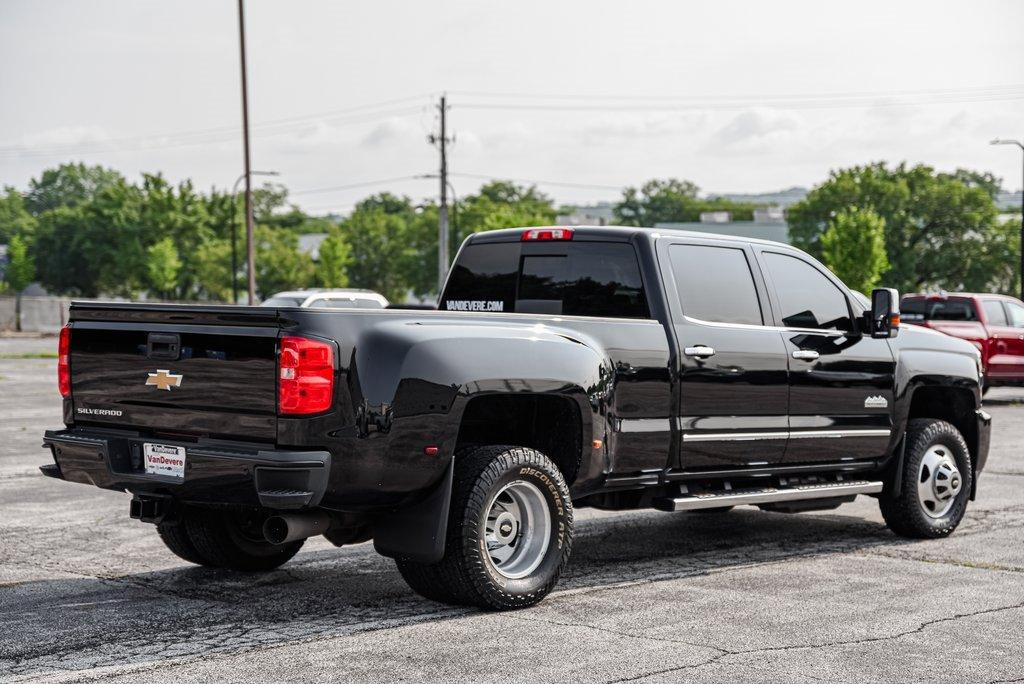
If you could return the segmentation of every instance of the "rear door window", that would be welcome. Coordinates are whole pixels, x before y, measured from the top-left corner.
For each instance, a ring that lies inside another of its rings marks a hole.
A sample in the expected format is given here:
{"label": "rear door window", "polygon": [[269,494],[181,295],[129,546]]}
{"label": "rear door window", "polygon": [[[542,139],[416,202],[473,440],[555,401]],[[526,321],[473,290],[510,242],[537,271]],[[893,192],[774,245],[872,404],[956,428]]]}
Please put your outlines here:
{"label": "rear door window", "polygon": [[1001,302],[998,300],[984,300],[983,305],[989,325],[1000,326],[1007,326],[1007,318]]}
{"label": "rear door window", "polygon": [[527,246],[526,250],[520,243],[471,244],[464,247],[453,270],[440,305],[441,310],[464,311],[491,311],[622,318],[650,318],[649,309],[635,250],[632,245],[624,243],[574,241],[561,245]]}
{"label": "rear door window", "polygon": [[566,255],[527,254],[523,256],[516,305],[516,312],[628,318],[649,318],[649,312],[635,251],[631,245],[622,243],[580,242],[569,244]]}
{"label": "rear door window", "polygon": [[738,248],[698,245],[675,244],[668,247],[673,276],[679,293],[680,304],[685,315],[703,321],[755,325],[763,325],[763,316],[750,267],[744,251]]}

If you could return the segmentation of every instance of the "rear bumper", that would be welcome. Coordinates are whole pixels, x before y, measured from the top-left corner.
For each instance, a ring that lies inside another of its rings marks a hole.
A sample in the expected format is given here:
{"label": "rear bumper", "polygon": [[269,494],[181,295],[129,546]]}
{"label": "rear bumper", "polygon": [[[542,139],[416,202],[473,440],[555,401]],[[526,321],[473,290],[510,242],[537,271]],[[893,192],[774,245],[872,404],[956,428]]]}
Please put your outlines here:
{"label": "rear bumper", "polygon": [[[189,503],[258,506],[277,509],[300,509],[318,506],[328,485],[331,455],[326,451],[296,451],[269,449],[262,445],[208,441],[190,442],[147,438],[131,433],[86,429],[46,431],[42,445],[53,453],[54,464],[41,467],[42,473],[52,477],[140,495],[169,496],[175,500]],[[149,474],[144,471],[142,454],[144,442],[184,447],[186,456],[183,478]]]}

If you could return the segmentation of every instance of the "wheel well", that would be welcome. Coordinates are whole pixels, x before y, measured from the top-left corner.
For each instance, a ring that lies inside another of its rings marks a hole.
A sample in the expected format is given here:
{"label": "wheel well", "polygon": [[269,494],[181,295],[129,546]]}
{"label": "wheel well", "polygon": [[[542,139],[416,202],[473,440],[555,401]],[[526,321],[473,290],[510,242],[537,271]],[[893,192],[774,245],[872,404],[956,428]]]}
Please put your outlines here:
{"label": "wheel well", "polygon": [[954,425],[964,437],[971,455],[972,465],[976,464],[978,442],[977,425],[974,412],[975,404],[973,393],[969,389],[942,387],[919,387],[913,394],[907,420],[918,418],[933,418],[946,421]]}
{"label": "wheel well", "polygon": [[547,395],[491,395],[470,399],[464,412],[457,440],[457,449],[471,445],[502,444],[529,447],[544,453],[559,467],[567,483],[571,484],[578,473],[581,461],[582,426],[578,407],[574,401],[567,397]]}

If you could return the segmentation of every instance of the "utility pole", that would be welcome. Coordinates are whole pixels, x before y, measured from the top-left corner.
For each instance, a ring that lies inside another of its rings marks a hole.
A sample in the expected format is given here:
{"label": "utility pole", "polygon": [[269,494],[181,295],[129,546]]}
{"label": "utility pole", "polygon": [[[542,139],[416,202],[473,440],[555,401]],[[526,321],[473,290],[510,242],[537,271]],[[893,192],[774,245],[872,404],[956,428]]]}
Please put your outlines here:
{"label": "utility pole", "polygon": [[[1024,184],[1022,184],[1021,221],[1021,226],[1020,230],[1021,238],[1020,270],[1021,284],[1021,299],[1024,300]],[[1018,140],[996,139],[989,144],[996,145],[1017,145],[1024,153],[1024,143]],[[1022,166],[1022,177],[1024,177],[1024,166]]]}
{"label": "utility pole", "polygon": [[[231,196],[232,205],[231,214],[231,277],[232,299],[232,304],[238,304],[237,262],[236,235],[237,211],[237,202],[238,186],[247,176],[244,172],[238,177],[233,186]],[[278,176],[280,172],[274,171],[265,171],[253,170],[247,175],[250,176],[257,175],[274,176]]]}
{"label": "utility pole", "polygon": [[246,51],[244,9],[244,0],[238,0],[241,70],[244,161],[247,257],[248,293],[248,304],[253,305],[255,301],[255,290],[254,223],[252,200],[248,106]]}
{"label": "utility pole", "polygon": [[429,134],[428,140],[431,144],[435,144],[439,147],[440,155],[440,187],[438,265],[438,293],[442,291],[446,278],[449,265],[449,229],[447,196],[448,188],[447,152],[446,147],[448,143],[454,142],[454,138],[447,138],[446,116],[447,108],[446,95],[442,95],[438,106],[440,115],[440,135]]}

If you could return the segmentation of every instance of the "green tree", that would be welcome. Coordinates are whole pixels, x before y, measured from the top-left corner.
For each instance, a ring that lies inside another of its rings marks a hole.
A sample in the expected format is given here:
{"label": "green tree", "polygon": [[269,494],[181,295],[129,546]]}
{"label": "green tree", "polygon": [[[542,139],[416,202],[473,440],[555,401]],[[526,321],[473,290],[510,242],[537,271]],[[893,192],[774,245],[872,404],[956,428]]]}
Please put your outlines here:
{"label": "green tree", "polygon": [[[198,290],[197,296],[201,298],[230,302],[232,297],[231,245],[229,240],[213,239],[201,244],[190,260],[195,262],[195,273]],[[239,280],[239,286],[244,290],[244,284]]]}
{"label": "green tree", "polygon": [[20,236],[14,235],[8,244],[8,263],[4,275],[4,279],[9,289],[15,293],[15,311],[16,329],[21,330],[21,293],[33,280],[35,276],[34,264],[29,256],[26,243]]}
{"label": "green tree", "polygon": [[313,283],[315,267],[311,257],[299,251],[297,235],[287,230],[260,225],[255,229],[256,279],[258,296],[264,299],[278,291],[308,287]]}
{"label": "green tree", "polygon": [[6,187],[0,195],[0,244],[6,244],[16,235],[30,241],[35,232],[36,218],[29,213],[23,195],[11,187]]}
{"label": "green tree", "polygon": [[693,182],[677,179],[655,180],[647,182],[638,189],[629,186],[623,192],[623,198],[614,208],[615,221],[622,225],[653,227],[656,223],[669,222],[694,222],[700,220],[700,213],[712,211],[728,211],[735,220],[752,220],[754,204],[734,202],[723,198],[703,199],[698,197],[699,189]]}
{"label": "green tree", "polygon": [[316,266],[316,280],[318,285],[324,287],[340,288],[347,287],[349,280],[347,270],[351,260],[351,252],[350,247],[340,229],[335,228],[321,244],[318,251],[319,257]]}
{"label": "green tree", "polygon": [[821,238],[823,259],[825,264],[852,289],[867,293],[877,285],[881,276],[889,267],[885,249],[885,221],[873,211],[852,208],[838,212]]}
{"label": "green tree", "polygon": [[157,290],[164,298],[190,299],[198,296],[199,287],[196,271],[197,265],[191,257],[204,244],[214,238],[218,233],[220,219],[214,213],[209,199],[196,192],[190,181],[184,181],[176,186],[170,184],[160,175],[144,174],[140,188],[139,215],[140,240],[148,247],[169,240],[179,258],[179,265],[173,286],[167,290]]}
{"label": "green tree", "polygon": [[147,248],[147,258],[146,265],[149,283],[153,291],[165,299],[173,298],[182,264],[172,238],[165,238]]}
{"label": "green tree", "polygon": [[627,187],[623,192],[623,198],[614,208],[615,221],[621,225],[642,226],[652,226],[658,222],[680,222],[697,220],[700,210],[697,196],[699,189],[693,182],[676,179],[656,180],[645,182],[638,191],[635,187]]}
{"label": "green tree", "polygon": [[392,301],[403,301],[414,283],[413,266],[416,262],[417,252],[410,237],[410,217],[396,213],[387,213],[375,203],[359,204],[341,227],[351,248],[351,261],[348,271],[350,286],[371,289],[379,292]]}
{"label": "green tree", "polygon": [[822,257],[822,236],[838,212],[853,207],[872,210],[885,221],[886,252],[890,267],[882,276],[882,283],[906,292],[928,289],[986,289],[1001,265],[1003,237],[996,221],[997,213],[988,185],[979,177],[968,176],[962,171],[952,174],[937,173],[929,167],[921,165],[910,167],[904,164],[891,167],[883,163],[832,171],[828,180],[811,191],[805,200],[791,207],[788,213],[790,235],[794,245]]}
{"label": "green tree", "polygon": [[39,214],[35,246],[36,264],[40,280],[50,291],[81,296],[114,295],[132,297],[144,288],[146,281],[146,246],[163,237],[152,235],[141,222],[143,193],[137,187],[123,180],[101,191],[93,199],[76,206],[59,206]]}
{"label": "green tree", "polygon": [[35,215],[60,207],[74,207],[87,203],[104,190],[124,182],[124,177],[116,171],[99,166],[87,166],[82,163],[65,163],[54,169],[46,169],[38,179],[31,179],[26,197],[26,205],[29,211]]}

